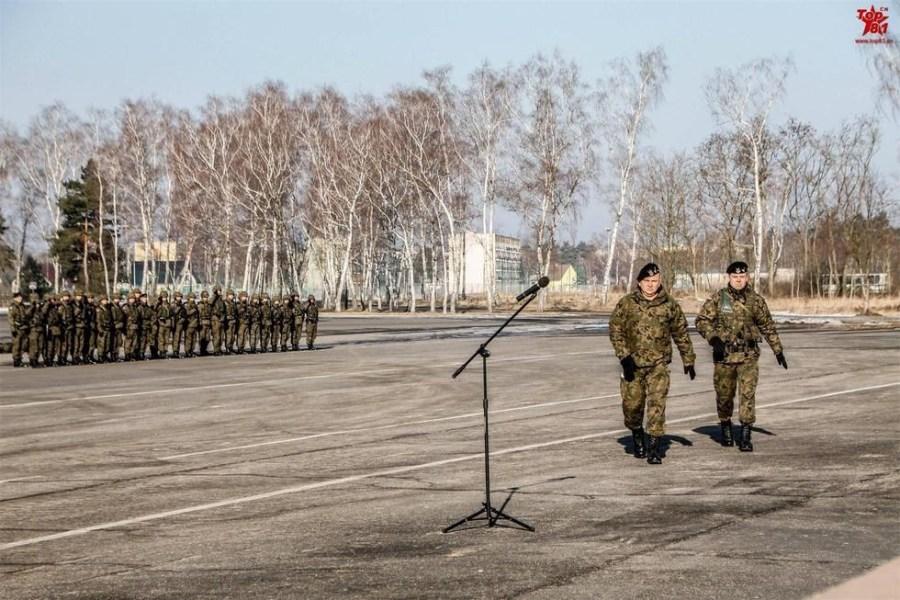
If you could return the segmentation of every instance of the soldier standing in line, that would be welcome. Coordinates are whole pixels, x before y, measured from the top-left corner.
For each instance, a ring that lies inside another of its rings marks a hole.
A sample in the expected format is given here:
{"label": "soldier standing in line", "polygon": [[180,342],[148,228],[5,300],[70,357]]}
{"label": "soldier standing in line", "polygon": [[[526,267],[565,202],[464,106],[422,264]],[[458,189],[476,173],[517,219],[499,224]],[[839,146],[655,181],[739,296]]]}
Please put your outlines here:
{"label": "soldier standing in line", "polygon": [[35,368],[42,366],[39,362],[43,353],[45,337],[44,331],[45,323],[45,315],[43,305],[37,293],[30,293],[30,305],[28,314],[29,320],[29,343],[28,350],[30,367]]}
{"label": "soldier standing in line", "polygon": [[304,316],[304,307],[297,292],[292,292],[291,313],[292,317],[291,322],[292,327],[291,332],[291,338],[292,350],[297,351],[302,338],[302,332]]}
{"label": "soldier standing in line", "polygon": [[141,319],[141,312],[138,303],[138,296],[133,292],[127,298],[126,304],[123,308],[123,312],[125,316],[124,357],[125,361],[137,360],[137,355],[140,341]]}
{"label": "soldier standing in line", "polygon": [[57,363],[62,366],[70,364],[70,358],[73,354],[75,329],[74,322],[74,309],[70,292],[65,290],[61,297],[61,303],[58,308],[60,319],[60,323],[62,334],[60,353],[57,359]]}
{"label": "soldier standing in line", "polygon": [[277,352],[280,348],[279,346],[283,314],[282,311],[281,300],[279,296],[274,296],[272,304],[272,317],[271,340],[271,348],[272,352]]}
{"label": "soldier standing in line", "polygon": [[72,354],[72,360],[73,364],[78,365],[86,362],[85,357],[85,350],[87,342],[86,303],[82,291],[76,287],[74,294],[73,308],[75,333]]}
{"label": "soldier standing in line", "polygon": [[115,326],[111,307],[107,296],[100,296],[100,304],[96,310],[96,340],[97,362],[101,363],[110,362],[114,362],[112,348],[115,335]]}
{"label": "soldier standing in line", "polygon": [[155,312],[149,301],[149,296],[142,292],[140,295],[140,300],[139,307],[141,315],[141,342],[139,346],[139,359],[144,360],[156,358],[157,354],[154,336],[155,326]]}
{"label": "soldier standing in line", "polygon": [[210,302],[211,324],[210,332],[212,343],[212,353],[216,356],[221,355],[223,346],[225,311],[225,305],[221,295],[221,287],[215,286],[213,292],[213,296]]}
{"label": "soldier standing in line", "polygon": [[225,309],[224,326],[225,354],[229,355],[236,352],[237,322],[237,303],[235,299],[235,295],[232,289],[226,290],[226,298],[224,304]]}
{"label": "soldier standing in line", "polygon": [[293,315],[290,297],[283,297],[282,306],[282,319],[280,335],[281,349],[282,352],[287,352],[291,332],[293,329]]}
{"label": "soldier standing in line", "polygon": [[169,347],[172,341],[172,315],[171,306],[168,300],[168,293],[165,291],[161,291],[158,297],[155,309],[155,313],[157,328],[157,336],[156,343],[159,359],[170,358]]}
{"label": "soldier standing in line", "polygon": [[260,307],[260,300],[258,294],[254,294],[248,308],[250,344],[249,352],[254,354],[257,352],[260,330],[260,320],[261,316]]}
{"label": "soldier standing in line", "polygon": [[17,291],[13,295],[13,301],[9,308],[8,317],[12,338],[12,358],[14,367],[23,367],[22,354],[26,350],[29,337],[29,323],[27,317],[27,308],[23,301],[22,293]]}
{"label": "soldier standing in line", "polygon": [[126,316],[123,310],[122,298],[117,295],[113,297],[113,301],[110,306],[114,327],[112,347],[112,358],[114,363],[119,361],[120,351],[123,347],[124,336],[126,328]]}
{"label": "soldier standing in line", "polygon": [[260,352],[265,353],[268,351],[272,327],[272,311],[268,294],[263,293],[261,298],[260,313]]}
{"label": "soldier standing in line", "polygon": [[61,304],[56,295],[49,296],[49,300],[45,307],[45,320],[47,328],[47,332],[46,349],[44,355],[46,366],[62,365],[60,356],[63,350],[63,332],[61,324],[62,319],[61,312]]}
{"label": "soldier standing in line", "polygon": [[186,324],[186,317],[185,306],[183,302],[183,297],[180,291],[174,292],[174,301],[171,306],[171,313],[174,329],[172,342],[173,350],[173,358],[181,359],[181,346],[184,341]]}
{"label": "soldier standing in line", "polygon": [[719,290],[706,301],[696,319],[697,330],[713,347],[714,376],[717,410],[721,431],[721,445],[734,446],[731,417],[732,417],[736,392],[740,389],[739,417],[741,424],[740,451],[752,452],[751,427],[755,420],[755,396],[758,380],[761,336],[765,338],[776,357],[777,361],[784,369],[788,368],[779,336],[764,298],[753,290],[749,284],[748,265],[742,261],[735,261],[727,267],[728,287]]}
{"label": "soldier standing in line", "polygon": [[209,353],[209,347],[211,340],[212,323],[213,319],[212,306],[209,300],[209,293],[205,290],[201,292],[201,301],[197,304],[198,309],[200,326],[199,333],[199,352],[200,356],[207,356]]}
{"label": "soldier standing in line", "polygon": [[622,298],[614,309],[609,322],[610,339],[623,370],[620,384],[625,425],[632,431],[635,458],[643,458],[645,454],[643,422],[646,409],[650,439],[646,454],[648,464],[660,464],[659,443],[665,432],[665,412],[670,376],[668,365],[672,359],[672,340],[678,348],[686,374],[693,380],[695,376],[695,356],[688,332],[686,319],[680,305],[662,289],[659,267],[653,263],[647,263],[637,275],[638,289]]}
{"label": "soldier standing in line", "polygon": [[190,358],[195,356],[194,350],[196,346],[198,331],[200,327],[200,316],[198,304],[195,302],[196,298],[194,292],[189,292],[185,306],[185,320],[186,324],[185,335],[185,357]]}
{"label": "soldier standing in line", "polygon": [[95,362],[94,355],[94,351],[97,346],[97,325],[96,321],[97,317],[97,305],[93,293],[88,293],[86,296],[85,313],[86,333],[87,342],[86,347],[86,362],[93,364]]}
{"label": "soldier standing in line", "polygon": [[234,313],[237,328],[234,348],[237,354],[244,354],[248,340],[249,326],[249,307],[246,291],[239,292],[239,300],[236,304]]}
{"label": "soldier standing in line", "polygon": [[317,327],[319,315],[318,307],[314,295],[309,294],[307,304],[304,310],[307,330],[307,349],[312,350],[314,346],[315,339],[317,335]]}

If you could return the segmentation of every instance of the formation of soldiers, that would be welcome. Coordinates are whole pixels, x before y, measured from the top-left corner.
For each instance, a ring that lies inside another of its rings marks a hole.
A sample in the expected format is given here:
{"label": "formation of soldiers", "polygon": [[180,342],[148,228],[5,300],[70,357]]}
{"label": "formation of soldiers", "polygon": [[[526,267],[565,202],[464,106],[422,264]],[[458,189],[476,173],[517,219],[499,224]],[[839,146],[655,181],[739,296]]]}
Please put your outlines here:
{"label": "formation of soldiers", "polygon": [[265,293],[251,296],[243,291],[236,295],[229,288],[223,297],[220,287],[215,287],[211,295],[206,290],[200,293],[199,302],[194,293],[174,292],[172,300],[164,290],[152,302],[147,294],[138,289],[120,297],[96,296],[77,290],[43,298],[32,292],[27,304],[20,293],[15,294],[8,314],[12,335],[13,366],[26,366],[22,356],[27,353],[29,367],[56,366],[213,355],[297,351],[300,346],[305,325],[307,349],[313,349],[317,333],[319,314],[315,298],[311,294],[304,302],[296,292],[288,296],[271,298]]}
{"label": "formation of soldiers", "polygon": [[[685,374],[692,380],[696,377],[695,364],[696,357],[688,331],[687,320],[679,304],[662,287],[660,269],[655,263],[648,263],[638,273],[636,290],[621,299],[610,317],[610,340],[622,367],[620,387],[625,425],[631,430],[633,455],[654,465],[662,462],[661,440],[665,432],[665,413],[670,381],[669,365],[672,361],[672,342],[678,348]],[[782,344],[766,302],[749,284],[748,264],[736,260],[727,267],[728,285],[714,293],[704,304],[696,319],[697,332],[712,346],[713,378],[720,429],[720,443],[728,448],[735,445],[732,421],[735,398],[739,391],[740,435],[737,447],[743,452],[752,452],[751,430],[756,420],[755,397],[759,373],[758,363],[762,339],[768,342],[780,367],[788,368]],[[645,440],[645,415],[649,442]]]}

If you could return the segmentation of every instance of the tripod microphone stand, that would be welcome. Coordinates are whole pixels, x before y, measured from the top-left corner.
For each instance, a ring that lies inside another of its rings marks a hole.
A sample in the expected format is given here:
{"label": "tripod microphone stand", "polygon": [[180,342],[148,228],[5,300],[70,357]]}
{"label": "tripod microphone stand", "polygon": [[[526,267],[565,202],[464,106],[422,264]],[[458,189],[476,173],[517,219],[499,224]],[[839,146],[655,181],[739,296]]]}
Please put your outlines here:
{"label": "tripod microphone stand", "polygon": [[[508,521],[519,528],[534,532],[534,527],[503,512],[509,499],[504,502],[499,509],[494,507],[491,502],[490,471],[489,417],[488,380],[487,360],[490,356],[487,346],[529,303],[535,299],[540,289],[530,293],[528,299],[483,343],[479,347],[472,356],[453,373],[452,378],[457,378],[478,355],[482,357],[483,395],[484,443],[485,499],[480,509],[446,527],[442,532],[447,533],[469,522],[485,521],[488,527],[494,527],[500,521]],[[542,279],[542,287],[546,286]]]}

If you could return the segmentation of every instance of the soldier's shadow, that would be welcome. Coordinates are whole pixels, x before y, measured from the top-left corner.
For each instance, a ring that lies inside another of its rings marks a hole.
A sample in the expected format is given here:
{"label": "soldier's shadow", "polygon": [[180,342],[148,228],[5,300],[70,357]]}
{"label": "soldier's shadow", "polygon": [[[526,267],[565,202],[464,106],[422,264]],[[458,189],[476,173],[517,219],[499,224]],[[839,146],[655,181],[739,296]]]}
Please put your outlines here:
{"label": "soldier's shadow", "polygon": [[[689,447],[694,445],[692,441],[683,437],[675,435],[664,435],[660,441],[659,452],[661,457],[665,457],[673,442]],[[632,435],[626,435],[617,439],[617,442],[623,447],[623,451],[629,455],[634,455],[634,449]],[[645,444],[650,442],[648,436]]]}
{"label": "soldier's shadow", "polygon": [[[707,426],[698,427],[692,430],[696,433],[707,436],[719,445],[722,441],[720,425],[709,425]],[[777,436],[774,432],[768,430],[754,425],[755,426],[751,426],[751,431],[770,436]],[[740,436],[740,424],[732,424],[732,436],[735,441],[739,440]]]}

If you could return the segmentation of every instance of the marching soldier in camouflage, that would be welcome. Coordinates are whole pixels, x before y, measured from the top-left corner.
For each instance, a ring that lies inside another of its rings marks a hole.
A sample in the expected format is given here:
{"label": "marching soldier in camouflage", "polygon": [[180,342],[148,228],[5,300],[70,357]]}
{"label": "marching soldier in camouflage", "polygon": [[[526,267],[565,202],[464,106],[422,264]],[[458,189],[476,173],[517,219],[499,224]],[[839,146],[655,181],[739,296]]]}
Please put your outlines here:
{"label": "marching soldier in camouflage", "polygon": [[86,302],[81,289],[75,289],[74,294],[73,307],[75,336],[72,352],[72,363],[78,365],[85,361],[85,353],[87,341]]}
{"label": "marching soldier in camouflage", "polygon": [[288,350],[288,345],[293,327],[293,320],[292,305],[290,297],[283,297],[282,306],[282,320],[280,333],[281,351],[286,353]]}
{"label": "marching soldier in camouflage", "polygon": [[29,336],[29,325],[27,317],[27,308],[23,301],[23,295],[19,292],[13,293],[13,301],[9,308],[8,317],[12,338],[12,358],[14,367],[23,367],[22,354],[26,350]]}
{"label": "marching soldier in camouflage", "polygon": [[312,350],[314,346],[315,339],[317,335],[317,327],[319,316],[318,307],[314,295],[310,294],[308,297],[307,304],[304,309],[304,316],[307,328],[307,349]]}
{"label": "marching soldier in camouflage", "polygon": [[274,297],[272,307],[271,349],[273,353],[280,350],[279,344],[280,340],[281,329],[283,318],[283,314],[280,297]]}
{"label": "marching soldier in camouflage", "polygon": [[[651,464],[660,464],[659,442],[665,431],[665,412],[669,383],[669,364],[672,359],[672,341],[674,341],[680,353],[685,372],[693,380],[695,376],[694,364],[695,356],[687,328],[687,321],[679,304],[662,289],[659,268],[653,263],[648,263],[637,273],[638,289],[622,298],[614,309],[609,322],[610,339],[623,370],[621,389],[625,425],[632,431],[635,458],[645,458]],[[646,406],[649,439],[649,447],[645,450],[643,425]]]}
{"label": "marching soldier in camouflage", "polygon": [[201,292],[201,301],[197,304],[199,323],[199,356],[207,356],[209,353],[209,348],[212,336],[212,328],[213,316],[212,305],[209,299],[209,293],[205,290]]}
{"label": "marching soldier in camouflage", "polygon": [[740,390],[739,418],[741,423],[740,451],[752,452],[751,427],[755,420],[755,395],[759,374],[758,365],[761,337],[765,338],[775,355],[777,361],[784,369],[788,368],[779,336],[765,300],[751,288],[748,282],[748,265],[742,261],[735,261],[727,269],[729,283],[727,287],[719,290],[706,301],[696,319],[697,330],[713,347],[714,373],[714,386],[716,393],[717,411],[721,429],[721,442],[723,446],[734,446],[731,417],[732,417],[736,392]]}

